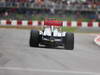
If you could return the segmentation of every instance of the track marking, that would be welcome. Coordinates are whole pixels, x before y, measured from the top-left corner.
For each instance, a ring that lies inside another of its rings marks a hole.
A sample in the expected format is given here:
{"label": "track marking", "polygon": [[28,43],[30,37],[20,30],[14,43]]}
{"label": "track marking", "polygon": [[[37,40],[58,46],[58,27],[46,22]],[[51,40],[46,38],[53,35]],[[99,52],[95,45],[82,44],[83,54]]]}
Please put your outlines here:
{"label": "track marking", "polygon": [[95,43],[99,46],[100,46],[100,36],[98,35],[94,40]]}
{"label": "track marking", "polygon": [[100,73],[88,72],[83,72],[73,71],[61,70],[48,69],[39,69],[27,68],[14,67],[0,67],[0,70],[6,70],[19,71],[23,71],[36,72],[45,72],[58,73],[65,73],[78,74],[83,74],[96,75],[100,75]]}

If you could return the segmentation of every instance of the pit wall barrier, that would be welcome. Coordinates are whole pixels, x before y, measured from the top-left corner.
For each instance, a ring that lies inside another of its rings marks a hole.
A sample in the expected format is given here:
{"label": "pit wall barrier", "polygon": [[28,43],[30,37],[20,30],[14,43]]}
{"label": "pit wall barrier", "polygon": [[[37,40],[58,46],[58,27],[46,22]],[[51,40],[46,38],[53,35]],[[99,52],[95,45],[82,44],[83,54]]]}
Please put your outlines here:
{"label": "pit wall barrier", "polygon": [[[0,26],[40,26],[38,25],[42,26],[40,25],[45,25],[45,21],[39,21],[35,20],[37,21],[27,20],[0,20]],[[61,22],[56,24],[61,24],[62,26],[69,27],[100,27],[100,22],[88,22],[74,21],[59,21]]]}

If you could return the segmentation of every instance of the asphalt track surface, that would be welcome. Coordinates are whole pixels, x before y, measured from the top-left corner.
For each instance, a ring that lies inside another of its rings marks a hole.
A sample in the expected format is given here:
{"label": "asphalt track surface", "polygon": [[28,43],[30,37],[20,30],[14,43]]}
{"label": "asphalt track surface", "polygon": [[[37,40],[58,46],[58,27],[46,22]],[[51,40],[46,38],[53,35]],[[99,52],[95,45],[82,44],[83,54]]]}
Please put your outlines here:
{"label": "asphalt track surface", "polygon": [[30,48],[29,46],[29,42],[30,30],[26,30],[12,29],[0,29],[0,75],[100,75],[100,47],[96,45],[93,41],[95,36],[93,35],[95,34],[87,34],[75,33],[75,48],[73,51],[69,50],[64,50],[63,47],[55,48],[56,49],[50,48],[46,48],[43,46],[38,47],[40,48]]}

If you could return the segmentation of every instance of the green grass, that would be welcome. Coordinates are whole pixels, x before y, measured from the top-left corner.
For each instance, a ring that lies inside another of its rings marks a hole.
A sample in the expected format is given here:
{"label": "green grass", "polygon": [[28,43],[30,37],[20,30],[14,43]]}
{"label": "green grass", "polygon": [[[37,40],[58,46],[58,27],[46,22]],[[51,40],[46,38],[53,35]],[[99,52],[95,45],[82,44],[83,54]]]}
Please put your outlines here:
{"label": "green grass", "polygon": [[64,31],[70,32],[74,32],[78,29],[75,27],[62,27],[63,32]]}
{"label": "green grass", "polygon": [[[23,14],[15,14],[14,17],[15,15],[17,19],[22,20],[30,20],[28,19],[35,20],[40,20],[38,21],[45,20],[47,18],[53,18],[57,20],[64,21],[77,21],[82,20],[80,21],[88,22],[92,20],[93,19],[81,17],[77,18],[77,19],[72,17],[71,15],[61,16],[55,16],[51,15],[53,16],[48,16],[47,14],[39,15],[33,15],[29,17],[28,17]],[[5,17],[5,19],[12,19],[10,18],[12,17],[9,16]],[[100,20],[95,20],[98,22],[100,22]]]}
{"label": "green grass", "polygon": [[[25,26],[0,26],[0,28],[10,28],[15,29],[13,28],[18,29],[32,29],[41,30],[43,28],[40,26],[31,26],[33,27]],[[63,31],[70,32],[75,32],[77,29],[78,28],[72,27],[61,27]]]}

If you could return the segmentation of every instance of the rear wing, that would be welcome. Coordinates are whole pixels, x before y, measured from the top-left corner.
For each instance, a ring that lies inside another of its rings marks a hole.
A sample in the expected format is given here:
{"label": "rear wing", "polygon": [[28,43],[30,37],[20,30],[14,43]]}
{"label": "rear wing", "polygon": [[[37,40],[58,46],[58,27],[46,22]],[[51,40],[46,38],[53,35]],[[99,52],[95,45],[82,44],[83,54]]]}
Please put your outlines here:
{"label": "rear wing", "polygon": [[63,22],[62,21],[52,20],[45,20],[44,23],[44,25],[51,26],[62,26],[63,24]]}

